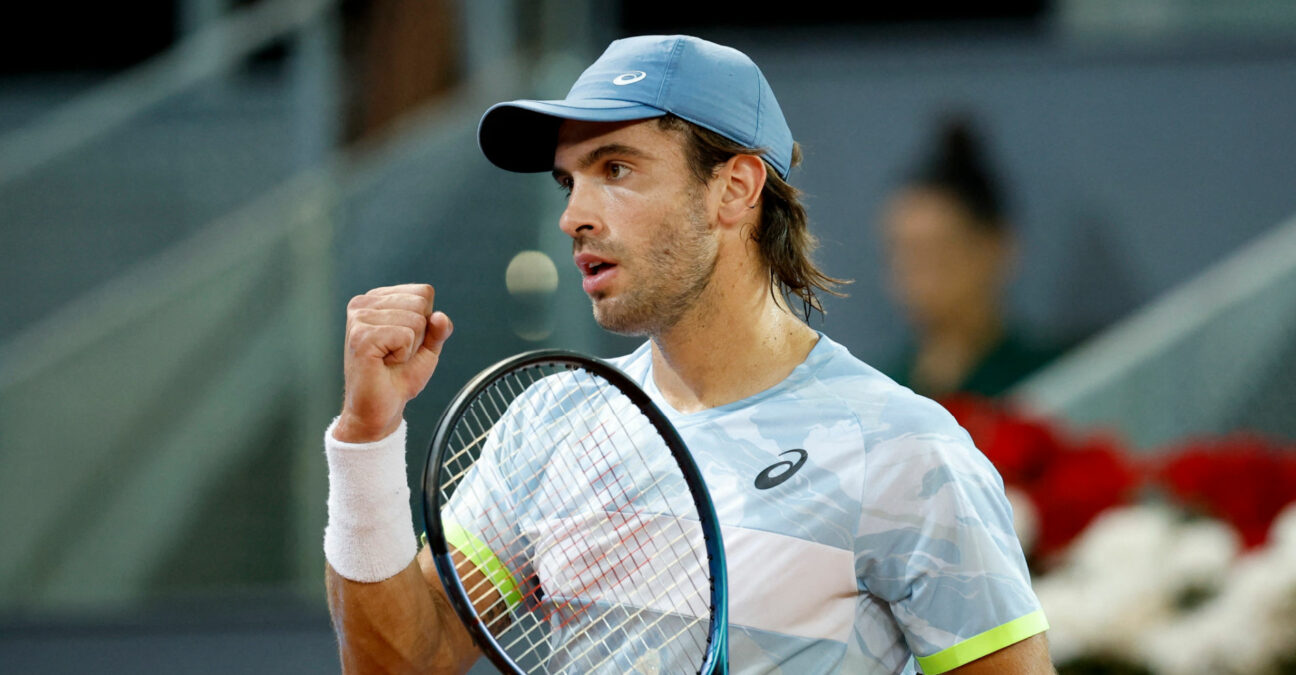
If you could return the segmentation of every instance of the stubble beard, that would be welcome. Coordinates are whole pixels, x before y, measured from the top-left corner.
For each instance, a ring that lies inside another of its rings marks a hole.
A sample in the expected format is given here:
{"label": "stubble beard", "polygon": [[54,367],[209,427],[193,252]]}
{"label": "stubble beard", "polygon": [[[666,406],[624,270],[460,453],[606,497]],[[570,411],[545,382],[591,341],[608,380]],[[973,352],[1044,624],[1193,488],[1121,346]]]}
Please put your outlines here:
{"label": "stubble beard", "polygon": [[[700,198],[691,201],[683,217],[688,225],[668,240],[653,242],[652,246],[632,263],[639,276],[632,287],[625,289],[619,297],[596,296],[591,298],[596,321],[606,330],[623,335],[659,335],[675,326],[698,305],[714,276],[717,260],[715,240],[708,236],[710,229],[705,217]],[[664,224],[657,231],[665,233],[672,229]]]}

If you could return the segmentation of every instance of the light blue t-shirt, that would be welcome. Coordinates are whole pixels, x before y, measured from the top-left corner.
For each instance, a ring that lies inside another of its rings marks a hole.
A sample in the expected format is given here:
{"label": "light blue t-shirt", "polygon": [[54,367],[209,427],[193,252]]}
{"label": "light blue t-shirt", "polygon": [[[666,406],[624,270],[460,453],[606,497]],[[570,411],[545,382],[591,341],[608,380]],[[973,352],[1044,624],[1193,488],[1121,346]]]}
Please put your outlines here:
{"label": "light blue t-shirt", "polygon": [[[1048,629],[1028,574],[1000,477],[951,416],[933,401],[917,396],[853,357],[846,349],[822,335],[806,360],[778,385],[740,401],[691,414],[681,414],[666,403],[652,381],[650,344],[613,361],[648,393],[678,430],[703,473],[722,525],[730,592],[729,662],[734,673],[939,673]],[[465,480],[481,498],[451,503],[458,519],[488,521],[492,502],[519,493],[484,461]],[[509,570],[520,583],[545,583],[535,568]],[[521,559],[521,551],[495,551],[501,560]]]}

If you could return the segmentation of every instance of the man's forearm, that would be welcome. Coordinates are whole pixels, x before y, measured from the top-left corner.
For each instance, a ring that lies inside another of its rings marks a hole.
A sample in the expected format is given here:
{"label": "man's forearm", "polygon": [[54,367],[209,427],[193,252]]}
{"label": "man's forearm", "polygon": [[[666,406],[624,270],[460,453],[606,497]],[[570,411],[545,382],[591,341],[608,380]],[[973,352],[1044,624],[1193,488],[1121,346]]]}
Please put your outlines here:
{"label": "man's forearm", "polygon": [[395,576],[379,582],[368,583],[352,581],[339,575],[329,566],[326,572],[329,605],[344,673],[465,673],[480,655],[441,589],[428,552],[425,548],[415,561]]}

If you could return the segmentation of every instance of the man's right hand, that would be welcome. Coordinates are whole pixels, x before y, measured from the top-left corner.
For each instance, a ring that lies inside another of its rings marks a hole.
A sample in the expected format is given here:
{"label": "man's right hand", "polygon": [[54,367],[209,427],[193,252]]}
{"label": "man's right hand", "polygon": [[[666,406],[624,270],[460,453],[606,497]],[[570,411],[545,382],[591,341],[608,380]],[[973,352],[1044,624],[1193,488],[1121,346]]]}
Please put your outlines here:
{"label": "man's right hand", "polygon": [[395,432],[401,422],[405,405],[422,391],[437,366],[443,345],[453,331],[453,324],[445,313],[433,311],[434,288],[425,284],[409,284],[375,289],[348,302],[344,359],[345,395],[342,412],[332,434],[339,441],[357,443],[377,441]]}
{"label": "man's right hand", "polygon": [[[402,672],[433,673],[466,673],[480,654],[444,594],[427,548],[403,569],[379,581],[356,581],[341,575],[330,558],[326,574],[330,609],[337,638],[344,673]],[[345,396],[341,414],[331,432],[336,440],[349,443],[369,443],[387,438],[400,427],[406,404],[422,391],[438,364],[442,347],[454,328],[445,313],[433,311],[434,289],[422,283],[374,289],[348,303],[344,357]],[[404,513],[398,535],[413,544],[406,493],[394,491],[403,481],[404,454],[400,453],[392,490],[374,496],[377,503],[386,500],[393,511]],[[342,482],[353,492],[336,500],[340,508],[351,502],[372,507],[365,495],[355,492],[356,486],[366,486],[366,478]],[[334,524],[334,453],[330,449],[330,530]],[[338,538],[348,534],[347,524],[368,522],[352,513],[339,519]],[[363,450],[380,463],[392,459]],[[346,464],[364,474],[363,461]],[[367,548],[365,541],[341,544]],[[329,549],[330,533],[326,529],[325,548]]]}

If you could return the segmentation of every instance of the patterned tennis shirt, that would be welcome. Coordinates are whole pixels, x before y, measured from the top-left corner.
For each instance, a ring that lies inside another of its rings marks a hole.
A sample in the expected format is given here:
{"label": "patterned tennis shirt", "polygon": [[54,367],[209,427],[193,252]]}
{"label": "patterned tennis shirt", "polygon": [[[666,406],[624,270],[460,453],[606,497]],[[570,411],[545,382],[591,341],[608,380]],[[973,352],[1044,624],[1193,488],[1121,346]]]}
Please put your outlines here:
{"label": "patterned tennis shirt", "polygon": [[[845,348],[822,335],[806,360],[778,385],[737,402],[691,414],[680,413],[667,404],[653,383],[650,344],[612,362],[643,387],[676,427],[705,476],[722,528],[729,582],[729,654],[732,673],[941,673],[1048,629],[1047,622],[1035,597],[999,475],[948,413],[936,403],[916,395],[852,356]],[[451,505],[465,520],[484,505]],[[469,480],[489,481],[490,472],[481,466]]]}

